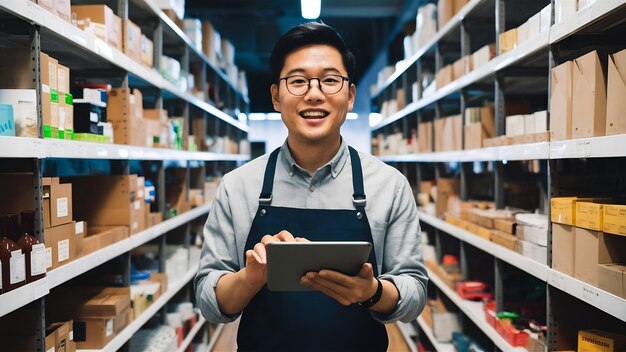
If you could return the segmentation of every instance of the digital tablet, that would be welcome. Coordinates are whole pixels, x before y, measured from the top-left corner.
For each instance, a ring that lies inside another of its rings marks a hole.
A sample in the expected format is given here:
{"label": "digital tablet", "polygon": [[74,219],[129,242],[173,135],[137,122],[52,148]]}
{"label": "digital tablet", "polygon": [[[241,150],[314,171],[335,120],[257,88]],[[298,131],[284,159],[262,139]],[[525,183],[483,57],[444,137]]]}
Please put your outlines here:
{"label": "digital tablet", "polygon": [[272,291],[307,291],[312,289],[300,284],[301,277],[310,271],[319,271],[323,269],[329,269],[353,276],[358,274],[363,264],[367,262],[372,246],[370,242],[337,242],[333,241],[327,242],[273,242],[266,245],[267,261],[268,289]]}

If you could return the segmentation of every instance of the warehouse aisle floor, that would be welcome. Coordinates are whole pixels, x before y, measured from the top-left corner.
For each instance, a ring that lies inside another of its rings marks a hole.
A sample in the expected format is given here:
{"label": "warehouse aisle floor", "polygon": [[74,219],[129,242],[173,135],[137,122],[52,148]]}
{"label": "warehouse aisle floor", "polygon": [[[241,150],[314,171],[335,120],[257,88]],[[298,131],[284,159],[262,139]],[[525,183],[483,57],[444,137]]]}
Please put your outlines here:
{"label": "warehouse aisle floor", "polygon": [[[217,342],[212,351],[213,352],[231,352],[236,351],[236,337],[239,320],[225,326]],[[386,326],[389,337],[389,343],[388,352],[409,352],[410,350],[395,323],[386,325]]]}

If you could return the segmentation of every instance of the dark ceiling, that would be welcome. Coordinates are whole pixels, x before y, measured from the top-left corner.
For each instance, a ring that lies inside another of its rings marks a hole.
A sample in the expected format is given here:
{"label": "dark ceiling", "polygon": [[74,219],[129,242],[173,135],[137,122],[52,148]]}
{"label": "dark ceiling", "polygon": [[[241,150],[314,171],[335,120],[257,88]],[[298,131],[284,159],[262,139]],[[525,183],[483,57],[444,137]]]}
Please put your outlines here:
{"label": "dark ceiling", "polygon": [[[268,61],[270,52],[277,38],[293,26],[308,21],[301,17],[300,0],[187,0],[185,17],[209,20],[220,33],[222,37],[230,40],[236,48],[236,63],[239,68],[246,71],[247,75],[252,112],[272,112],[269,96],[270,75]],[[408,6],[415,1],[407,0],[323,0],[320,19],[338,30],[357,59],[356,78],[357,83],[388,40],[390,35],[398,29],[398,18],[404,13],[409,13]]]}

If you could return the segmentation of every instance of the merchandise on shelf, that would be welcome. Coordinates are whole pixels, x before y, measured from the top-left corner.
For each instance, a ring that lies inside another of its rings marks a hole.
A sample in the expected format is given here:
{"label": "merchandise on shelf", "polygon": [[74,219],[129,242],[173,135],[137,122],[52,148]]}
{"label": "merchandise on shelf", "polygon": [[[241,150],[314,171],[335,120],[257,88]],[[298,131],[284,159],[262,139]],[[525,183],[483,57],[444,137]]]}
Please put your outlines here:
{"label": "merchandise on shelf", "polygon": [[165,11],[167,10],[171,11],[175,14],[177,18],[181,20],[185,18],[185,0],[153,0],[154,4],[161,9]]}
{"label": "merchandise on shelf", "polygon": [[123,52],[129,57],[133,60],[140,63],[142,62],[142,35],[140,27],[128,19],[124,19],[123,22]]}
{"label": "merchandise on shelf", "polygon": [[604,136],[606,132],[606,82],[604,77],[602,65],[598,54],[595,50],[574,60],[573,69],[572,119],[572,138],[579,138]]}
{"label": "merchandise on shelf", "polygon": [[75,14],[77,21],[77,27],[92,34],[106,42],[113,47],[121,51],[123,50],[122,19],[115,14],[112,9],[105,5],[75,5],[71,7],[72,14]]}
{"label": "merchandise on shelf", "polygon": [[440,89],[447,85],[453,81],[454,81],[454,76],[453,67],[450,63],[450,65],[445,66],[439,70],[436,74],[435,81],[436,79],[436,89]]}
{"label": "merchandise on shelf", "polygon": [[626,134],[626,99],[622,99],[626,94],[626,50],[621,51],[608,56],[607,85],[606,124],[606,135]]}
{"label": "merchandise on shelf", "polygon": [[25,256],[26,283],[28,283],[43,278],[46,272],[46,252],[45,245],[38,240],[35,236],[35,211],[30,210],[21,212],[21,236],[17,239],[16,243],[22,250]]}
{"label": "merchandise on shelf", "polygon": [[582,330],[578,332],[578,352],[616,352],[626,350],[626,337],[625,335],[599,330]]}
{"label": "merchandise on shelf", "polygon": [[518,28],[513,28],[500,34],[498,40],[499,38],[499,50],[498,55],[502,55],[506,52],[516,48],[518,40]]}
{"label": "merchandise on shelf", "polygon": [[462,124],[462,115],[456,115],[437,119],[434,120],[434,137],[435,151],[438,152],[462,150],[462,135],[463,131]]}
{"label": "merchandise on shelf", "polygon": [[626,299],[626,265],[617,263],[613,263],[609,264],[598,264],[598,286],[599,288],[619,297]]}
{"label": "merchandise on shelf", "polygon": [[143,33],[141,36],[140,62],[150,68],[154,67],[153,66],[153,55],[154,49],[153,51],[154,46],[152,41],[146,36]]}
{"label": "merchandise on shelf", "polygon": [[56,322],[51,324],[46,327],[46,332],[45,345],[46,351],[59,351],[74,352],[76,349],[76,343],[74,340],[74,327],[73,329],[74,322],[71,320],[64,322]]}
{"label": "merchandise on shelf", "polygon": [[0,89],[0,104],[10,105],[12,106],[15,129],[15,135],[25,137],[38,137],[37,107],[36,92],[34,89]]}
{"label": "merchandise on shelf", "polygon": [[202,44],[203,40],[202,31],[202,22],[198,19],[188,18],[183,20],[183,30],[194,46],[198,50],[202,51]]}
{"label": "merchandise on shelf", "polygon": [[0,136],[15,136],[16,134],[15,127],[15,123],[13,110],[13,106],[8,104],[0,104]]}
{"label": "merchandise on shelf", "polygon": [[451,342],[453,333],[461,331],[460,317],[458,312],[458,308],[453,305],[449,301],[439,298],[434,300],[428,300],[421,317],[425,320],[426,324],[431,327],[435,339],[439,342]]}
{"label": "merchandise on shelf", "polygon": [[435,4],[427,4],[420,7],[416,17],[416,29],[413,35],[413,44],[412,42],[413,53],[415,53],[433,38],[437,32],[437,18],[436,14],[437,9]]}
{"label": "merchandise on shelf", "polygon": [[574,277],[598,288],[599,274],[599,264],[603,264],[622,263],[626,262],[626,237],[616,235],[606,234],[602,232],[575,227],[574,232],[575,239],[574,242],[575,251],[574,258]]}
{"label": "merchandise on shelf", "polygon": [[573,226],[554,223],[553,221],[552,226],[552,247],[554,248],[552,251],[552,268],[570,276],[574,276],[575,239]]}
{"label": "merchandise on shelf", "polygon": [[606,233],[616,234],[619,235],[626,236],[626,205],[620,205],[604,204],[603,221],[603,226],[602,230]]}
{"label": "merchandise on shelf", "polygon": [[141,329],[134,334],[129,343],[129,350],[133,352],[137,351],[138,352],[148,351],[155,352],[164,352],[175,351],[177,348],[177,342],[178,338],[175,327],[161,325],[154,329]]}
{"label": "merchandise on shelf", "polygon": [[555,25],[564,23],[576,15],[578,0],[555,0],[554,5],[555,3],[555,15],[554,22]]}
{"label": "merchandise on shelf", "polygon": [[464,144],[463,149],[474,149],[483,147],[483,142],[485,139],[494,137],[495,133],[495,126],[494,109],[493,105],[480,108],[467,108],[465,111],[464,138]]}
{"label": "merchandise on shelf", "polygon": [[566,61],[552,69],[551,75],[550,106],[550,140],[555,141],[570,139],[572,138],[572,121],[573,67],[574,65],[572,61]]}
{"label": "merchandise on shelf", "polygon": [[471,55],[471,67],[473,71],[489,63],[490,60],[495,57],[495,44],[489,44],[484,46],[480,49],[475,52]]}
{"label": "merchandise on shelf", "polygon": [[210,63],[218,67],[222,61],[221,42],[221,36],[219,32],[215,29],[211,23],[207,21],[202,21],[202,50],[209,60]]}

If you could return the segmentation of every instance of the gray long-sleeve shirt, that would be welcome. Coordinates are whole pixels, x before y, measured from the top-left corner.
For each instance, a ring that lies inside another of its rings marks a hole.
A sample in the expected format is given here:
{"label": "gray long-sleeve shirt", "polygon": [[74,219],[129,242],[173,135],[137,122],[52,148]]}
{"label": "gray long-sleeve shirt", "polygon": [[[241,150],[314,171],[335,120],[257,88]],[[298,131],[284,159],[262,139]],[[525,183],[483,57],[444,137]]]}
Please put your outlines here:
{"label": "gray long-sleeve shirt", "polygon": [[[380,277],[392,281],[398,288],[400,299],[394,312],[388,315],[372,312],[373,318],[385,324],[399,320],[406,322],[416,319],[426,303],[427,273],[422,263],[420,233],[416,206],[410,185],[402,174],[369,154],[359,153],[363,170],[364,188],[367,199],[366,212],[371,230]],[[194,281],[198,305],[207,320],[216,323],[234,321],[240,314],[226,315],[220,312],[215,293],[215,287],[220,277],[226,274],[238,271],[245,266],[244,248],[253,219],[258,208],[264,173],[269,155],[264,155],[225,175],[221,182],[204,228],[204,244],[198,272]],[[347,145],[342,141],[339,151],[331,161],[317,170],[313,176],[294,162],[286,142],[281,147],[275,173],[272,206],[311,209],[354,209],[351,163]]]}

